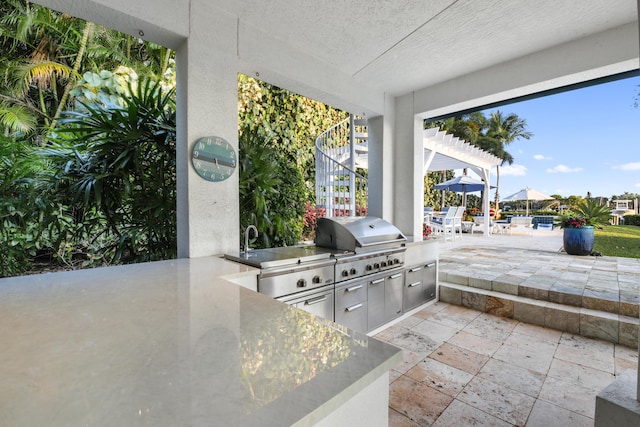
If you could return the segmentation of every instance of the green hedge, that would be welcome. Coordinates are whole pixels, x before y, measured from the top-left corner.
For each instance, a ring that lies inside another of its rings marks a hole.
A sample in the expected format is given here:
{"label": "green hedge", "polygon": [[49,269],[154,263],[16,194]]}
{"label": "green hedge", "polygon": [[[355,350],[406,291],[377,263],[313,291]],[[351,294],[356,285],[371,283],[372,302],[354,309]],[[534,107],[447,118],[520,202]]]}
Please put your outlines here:
{"label": "green hedge", "polygon": [[640,226],[640,215],[625,215],[624,218],[624,225],[631,225]]}

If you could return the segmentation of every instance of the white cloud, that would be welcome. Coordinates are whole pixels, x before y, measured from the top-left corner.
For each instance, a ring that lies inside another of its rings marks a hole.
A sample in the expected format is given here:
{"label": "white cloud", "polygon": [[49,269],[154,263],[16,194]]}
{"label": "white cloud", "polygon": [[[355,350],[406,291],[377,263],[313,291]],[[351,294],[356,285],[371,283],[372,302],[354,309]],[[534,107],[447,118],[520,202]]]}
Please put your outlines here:
{"label": "white cloud", "polygon": [[514,164],[515,165],[509,165],[502,167],[501,167],[500,171],[501,175],[524,176],[526,175],[527,171],[526,167],[527,166]]}
{"label": "white cloud", "polygon": [[537,154],[532,157],[536,160],[551,160],[552,158],[553,157],[547,156],[545,156],[541,154]]}
{"label": "white cloud", "polygon": [[616,166],[613,166],[614,169],[617,169],[625,171],[635,171],[640,170],[640,162],[630,162],[632,163],[628,163]]}
{"label": "white cloud", "polygon": [[636,182],[635,187],[639,187],[640,189],[640,182],[638,183],[637,184]]}
{"label": "white cloud", "polygon": [[565,165],[561,164],[558,165],[552,168],[548,168],[546,171],[549,173],[573,173],[578,172],[583,170],[584,169],[579,167],[573,168],[571,168]]}

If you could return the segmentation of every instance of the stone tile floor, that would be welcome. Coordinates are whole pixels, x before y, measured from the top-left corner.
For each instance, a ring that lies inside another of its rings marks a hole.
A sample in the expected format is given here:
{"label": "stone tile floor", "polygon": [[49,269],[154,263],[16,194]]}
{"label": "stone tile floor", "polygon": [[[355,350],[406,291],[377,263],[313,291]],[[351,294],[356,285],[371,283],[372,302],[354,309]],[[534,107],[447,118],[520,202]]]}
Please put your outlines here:
{"label": "stone tile floor", "polygon": [[[390,374],[389,426],[519,426],[568,427],[593,425],[596,395],[612,382],[615,376],[629,369],[638,370],[638,349],[533,325],[441,302],[436,302],[378,333],[374,337],[393,344],[403,349],[404,360]],[[565,262],[554,258],[563,245],[561,230],[545,231],[536,230],[532,235],[465,236],[456,242],[440,242],[441,258],[455,259],[464,247],[481,247],[534,250],[555,268],[565,268]],[[537,273],[539,278],[544,277],[544,269],[511,258],[513,270],[525,279]],[[637,259],[635,264],[627,277],[629,282],[638,285]],[[461,265],[483,260],[476,255],[460,259]],[[579,257],[576,262],[592,263],[591,257]]]}
{"label": "stone tile floor", "polygon": [[471,425],[494,426],[593,426],[596,395],[613,381],[614,377],[628,369],[638,369],[638,350],[606,342],[528,324],[453,305],[436,302],[376,334],[376,338],[390,343],[403,349],[403,362],[390,372],[389,425],[406,427],[427,426],[467,426]]}

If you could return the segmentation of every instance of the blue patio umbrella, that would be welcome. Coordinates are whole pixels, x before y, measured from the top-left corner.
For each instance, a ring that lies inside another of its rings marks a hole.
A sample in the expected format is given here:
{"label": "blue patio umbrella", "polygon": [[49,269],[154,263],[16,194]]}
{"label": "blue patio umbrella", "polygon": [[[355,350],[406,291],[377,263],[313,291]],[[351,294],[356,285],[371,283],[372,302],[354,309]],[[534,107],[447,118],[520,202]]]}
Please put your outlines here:
{"label": "blue patio umbrella", "polygon": [[[445,190],[449,191],[466,193],[467,192],[482,191],[485,189],[485,185],[484,181],[478,180],[466,175],[462,175],[441,183],[434,186],[434,189],[439,190]],[[495,188],[495,186],[490,186],[490,188]]]}
{"label": "blue patio umbrella", "polygon": [[[463,205],[466,206],[466,192],[484,191],[485,185],[484,181],[478,180],[466,175],[462,175],[449,180],[448,180],[434,186],[434,189],[439,190],[444,190],[456,192],[461,192],[462,194]],[[490,186],[490,188],[495,188],[495,186]]]}

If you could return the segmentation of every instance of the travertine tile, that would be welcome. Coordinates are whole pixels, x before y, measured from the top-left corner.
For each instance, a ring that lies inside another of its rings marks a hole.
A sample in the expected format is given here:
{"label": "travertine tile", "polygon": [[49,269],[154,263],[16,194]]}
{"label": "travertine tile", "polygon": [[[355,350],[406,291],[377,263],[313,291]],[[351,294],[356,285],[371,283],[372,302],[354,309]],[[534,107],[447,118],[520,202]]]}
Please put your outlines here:
{"label": "travertine tile", "polygon": [[458,332],[457,328],[446,326],[430,320],[425,320],[418,324],[411,329],[412,331],[423,335],[438,343],[442,343],[448,340]]}
{"label": "travertine tile", "polygon": [[473,426],[509,427],[513,425],[481,410],[467,404],[456,399],[452,402],[438,419],[431,427]]}
{"label": "travertine tile", "polygon": [[582,308],[580,315],[580,334],[583,336],[593,338],[600,339],[614,343],[618,343],[619,327],[618,314],[599,312]]}
{"label": "travertine tile", "polygon": [[430,353],[422,352],[414,352],[406,349],[402,349],[403,360],[396,366],[393,369],[403,374],[405,373],[414,366],[426,357]]}
{"label": "travertine tile", "polygon": [[545,307],[544,316],[544,326],[555,329],[560,331],[564,331],[576,334],[580,333],[580,308],[569,306],[561,306],[560,304],[550,303]]}
{"label": "travertine tile", "polygon": [[477,318],[480,314],[478,311],[473,310],[457,305],[450,305],[449,307],[432,316],[431,320],[443,325],[459,329],[459,330],[465,327],[472,321]]}
{"label": "travertine tile", "polygon": [[517,366],[495,359],[490,359],[479,372],[477,376],[491,381],[512,390],[520,392],[535,398],[538,396],[546,376],[541,373]]}
{"label": "travertine tile", "polygon": [[490,357],[501,347],[502,343],[463,331],[461,331],[448,340],[449,343],[472,351]]}
{"label": "travertine tile", "polygon": [[519,323],[519,321],[508,318],[502,317],[487,313],[481,313],[475,320],[475,322],[481,322],[506,331],[512,331]]}
{"label": "travertine tile", "polygon": [[492,288],[492,281],[491,281],[494,277],[492,274],[491,278],[485,277],[486,278],[478,277],[470,277],[469,280],[469,286],[476,288],[487,290],[491,290]]}
{"label": "travertine tile", "polygon": [[612,374],[615,372],[614,365],[613,349],[609,352],[598,351],[594,348],[589,347],[585,348],[571,347],[560,343],[554,357],[558,359],[567,361],[607,372]]}
{"label": "travertine tile", "polygon": [[476,408],[491,414],[505,421],[517,426],[524,426],[528,416],[535,402],[534,398],[513,390],[508,389],[491,381],[476,376],[463,391],[459,394],[457,399]]}
{"label": "travertine tile", "polygon": [[439,288],[439,297],[440,301],[457,305],[461,305],[462,301],[462,291],[458,289],[448,287],[445,285],[441,285]]}
{"label": "travertine tile", "polygon": [[592,418],[565,409],[540,399],[538,399],[535,404],[527,421],[526,427],[550,427],[554,426],[577,427],[592,427],[594,422]]}
{"label": "travertine tile", "polygon": [[413,379],[424,383],[450,396],[455,397],[474,376],[470,373],[460,370],[451,366],[430,358],[426,358],[406,373],[407,376]]}
{"label": "travertine tile", "polygon": [[389,427],[420,427],[420,425],[416,423],[406,416],[390,408],[389,411],[389,419],[388,423]]}
{"label": "travertine tile", "polygon": [[500,343],[504,342],[511,332],[511,330],[500,328],[493,325],[489,322],[477,319],[467,325],[463,330],[464,331],[471,334],[478,335],[476,336],[487,338]]}
{"label": "travertine tile", "polygon": [[475,310],[482,312],[484,312],[486,308],[487,301],[487,297],[486,295],[473,292],[462,291],[462,295],[461,299],[462,303],[462,306]]}
{"label": "travertine tile", "polygon": [[550,288],[548,295],[548,300],[551,302],[579,307],[583,306],[582,305],[582,296],[584,289],[575,287],[567,286],[557,283]]}
{"label": "travertine tile", "polygon": [[461,370],[475,375],[489,359],[488,357],[464,348],[447,343],[445,343],[435,351],[431,353],[430,357],[441,362]]}
{"label": "travertine tile", "polygon": [[518,366],[544,374],[546,374],[553,359],[553,353],[545,349],[535,350],[513,346],[505,344],[494,354],[493,358]]}
{"label": "travertine tile", "polygon": [[619,313],[620,304],[618,292],[604,292],[587,289],[586,288],[582,298],[582,307],[590,309],[604,311],[612,313]]}
{"label": "travertine tile", "polygon": [[389,372],[389,382],[390,384],[402,376],[402,373],[394,369],[391,369]]}
{"label": "travertine tile", "polygon": [[575,412],[590,418],[594,418],[595,406],[595,398],[598,393],[596,391],[551,376],[547,376],[540,393],[539,398],[547,402],[552,403],[570,411]]}
{"label": "travertine tile", "polygon": [[410,329],[423,321],[424,319],[418,317],[412,316],[411,316],[402,320],[394,325],[394,326],[403,328]]}
{"label": "travertine tile", "polygon": [[515,301],[514,306],[514,319],[524,322],[541,326],[545,326],[545,303],[532,300],[524,302],[522,301]]}
{"label": "travertine tile", "polygon": [[505,341],[504,344],[506,344],[525,349],[527,349],[533,352],[543,352],[552,356],[554,354],[558,344],[542,339],[528,335],[522,334],[514,331]]}
{"label": "travertine tile", "polygon": [[441,343],[430,338],[424,335],[413,332],[410,330],[406,330],[390,340],[389,343],[416,353],[429,353],[436,349]]}
{"label": "travertine tile", "polygon": [[387,342],[394,338],[402,333],[407,331],[407,329],[400,327],[396,325],[392,325],[381,331],[374,336],[377,339]]}
{"label": "travertine tile", "polygon": [[562,332],[557,330],[546,327],[524,323],[521,322],[515,327],[513,331],[518,333],[535,337],[539,339],[557,344],[562,336]]}
{"label": "travertine tile", "polygon": [[403,376],[390,385],[390,389],[389,406],[400,414],[404,415],[420,425],[429,425],[433,424],[451,402],[453,398],[432,388],[425,384],[414,380],[405,376]]}
{"label": "travertine tile", "polygon": [[624,316],[620,316],[618,340],[618,343],[632,348],[638,348],[639,330],[639,319]]}
{"label": "travertine tile", "polygon": [[494,291],[512,295],[518,295],[518,284],[525,280],[524,278],[516,276],[508,275],[501,275],[495,279],[492,283],[492,290]]}
{"label": "travertine tile", "polygon": [[514,308],[514,301],[509,299],[502,298],[493,296],[487,296],[485,312],[493,315],[498,316],[509,318],[513,318]]}
{"label": "travertine tile", "polygon": [[598,392],[603,389],[614,380],[615,376],[611,373],[559,359],[554,359],[549,370],[548,375],[592,390]]}

